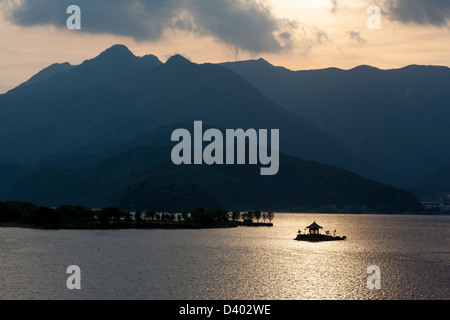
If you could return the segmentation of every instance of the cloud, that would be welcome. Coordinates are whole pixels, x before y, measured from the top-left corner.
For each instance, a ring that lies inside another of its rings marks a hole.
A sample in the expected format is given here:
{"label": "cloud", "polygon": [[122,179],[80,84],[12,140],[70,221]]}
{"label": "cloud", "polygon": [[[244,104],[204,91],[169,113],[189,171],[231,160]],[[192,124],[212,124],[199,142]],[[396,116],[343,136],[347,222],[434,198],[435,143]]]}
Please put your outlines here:
{"label": "cloud", "polygon": [[331,8],[331,12],[333,13],[337,12],[338,8],[338,4],[337,0],[330,0]]}
{"label": "cloud", "polygon": [[302,45],[298,48],[302,56],[308,55],[313,49],[313,47],[319,46],[326,43],[330,41],[327,32],[323,30],[316,27],[312,27],[301,23],[300,28],[302,32],[302,36],[300,40]]}
{"label": "cloud", "polygon": [[314,32],[317,42],[317,43],[321,44],[325,38],[326,41],[327,40],[329,40],[327,32],[326,32],[323,30],[316,28],[314,28]]}
{"label": "cloud", "polygon": [[352,30],[347,32],[348,36],[349,34],[350,39],[355,41],[359,43],[365,43],[366,41],[366,39],[362,38],[362,37],[359,31],[356,31]]}
{"label": "cloud", "polygon": [[57,27],[65,28],[68,16],[66,10],[69,5],[76,4],[81,7],[82,17],[82,31],[90,33],[106,33],[131,37],[139,41],[152,40],[159,40],[167,29],[181,30],[214,37],[218,40],[239,49],[257,53],[262,52],[279,52],[291,46],[291,39],[296,27],[295,23],[289,20],[276,17],[272,14],[270,8],[256,0],[97,0],[0,0],[0,5],[4,14],[9,21],[20,26],[53,25]]}
{"label": "cloud", "polygon": [[406,23],[413,23],[421,25],[430,25],[442,27],[448,26],[450,19],[450,0],[386,0],[385,3],[386,10],[388,11],[390,19]]}

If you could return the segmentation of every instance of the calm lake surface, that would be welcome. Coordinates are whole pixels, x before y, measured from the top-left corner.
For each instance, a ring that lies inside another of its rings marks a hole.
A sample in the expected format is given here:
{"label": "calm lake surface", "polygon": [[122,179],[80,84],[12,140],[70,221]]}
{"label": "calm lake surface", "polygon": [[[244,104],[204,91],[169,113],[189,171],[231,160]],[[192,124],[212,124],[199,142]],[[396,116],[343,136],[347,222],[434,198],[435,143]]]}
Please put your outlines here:
{"label": "calm lake surface", "polygon": [[[258,299],[292,300],[307,299],[450,299],[450,216],[318,214],[278,214],[274,218],[274,227],[188,230],[117,230],[95,231],[61,230],[55,231],[14,228],[0,228],[0,299],[226,299]],[[314,220],[326,230],[337,230],[337,235],[345,235],[349,238],[345,241],[314,243],[294,241],[298,229],[302,230]],[[74,264],[81,268],[81,290],[68,290],[66,268]],[[367,267],[377,265],[381,270],[381,290],[367,289]]]}

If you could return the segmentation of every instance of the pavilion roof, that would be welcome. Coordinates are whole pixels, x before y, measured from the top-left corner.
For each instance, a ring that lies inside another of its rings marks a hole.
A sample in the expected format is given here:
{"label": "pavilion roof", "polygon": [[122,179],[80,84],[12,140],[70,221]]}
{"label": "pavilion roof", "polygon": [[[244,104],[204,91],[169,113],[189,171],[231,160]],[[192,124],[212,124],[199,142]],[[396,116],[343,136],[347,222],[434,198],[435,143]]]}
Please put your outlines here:
{"label": "pavilion roof", "polygon": [[310,229],[315,229],[324,228],[320,226],[315,222],[315,221],[309,226],[305,228]]}

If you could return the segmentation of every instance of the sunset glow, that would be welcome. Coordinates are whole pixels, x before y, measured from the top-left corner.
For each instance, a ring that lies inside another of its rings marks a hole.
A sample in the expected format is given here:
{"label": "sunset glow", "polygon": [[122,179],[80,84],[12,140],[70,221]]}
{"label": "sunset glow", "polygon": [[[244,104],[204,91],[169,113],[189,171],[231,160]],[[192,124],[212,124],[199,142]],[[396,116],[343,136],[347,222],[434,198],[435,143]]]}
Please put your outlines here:
{"label": "sunset glow", "polygon": [[[369,16],[365,10],[371,3],[365,0],[351,1],[340,0],[334,1],[322,0],[308,1],[272,0],[268,2],[258,2],[265,12],[279,23],[289,25],[282,28],[291,32],[290,44],[283,51],[271,52],[262,50],[253,52],[225,42],[207,30],[200,32],[170,28],[166,28],[159,38],[147,40],[136,40],[131,37],[118,35],[113,32],[89,33],[84,30],[67,30],[64,25],[34,25],[29,23],[21,25],[8,18],[7,1],[0,1],[3,14],[0,17],[0,36],[2,43],[0,54],[0,93],[12,88],[55,61],[79,64],[88,56],[96,56],[105,48],[117,43],[126,44],[136,55],[155,54],[164,62],[173,54],[179,53],[198,63],[232,61],[263,57],[274,65],[281,65],[294,70],[333,67],[349,69],[362,64],[370,64],[383,69],[398,68],[411,64],[419,64],[450,65],[448,53],[450,49],[450,27],[425,23],[405,22],[394,19],[391,13],[383,10],[381,30],[369,30],[365,24]],[[82,11],[84,24],[88,24],[89,16],[87,10]],[[388,1],[378,1],[383,9]],[[68,16],[62,11],[62,19]]]}

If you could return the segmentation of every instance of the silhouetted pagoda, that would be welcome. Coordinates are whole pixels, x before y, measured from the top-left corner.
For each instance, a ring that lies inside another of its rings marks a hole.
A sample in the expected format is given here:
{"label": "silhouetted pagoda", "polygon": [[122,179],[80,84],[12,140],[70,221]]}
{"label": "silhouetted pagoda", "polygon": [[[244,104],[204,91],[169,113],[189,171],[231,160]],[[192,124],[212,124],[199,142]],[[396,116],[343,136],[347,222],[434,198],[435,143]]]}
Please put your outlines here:
{"label": "silhouetted pagoda", "polygon": [[309,234],[313,235],[320,234],[320,229],[324,228],[320,226],[314,221],[311,225],[306,227],[308,230],[309,228]]}
{"label": "silhouetted pagoda", "polygon": [[327,230],[327,234],[320,234],[320,229],[324,228],[320,226],[314,221],[312,224],[305,228],[309,229],[309,233],[302,234],[300,229],[298,232],[297,237],[293,240],[315,242],[324,241],[345,240],[346,236],[341,237],[339,236],[331,236]]}

